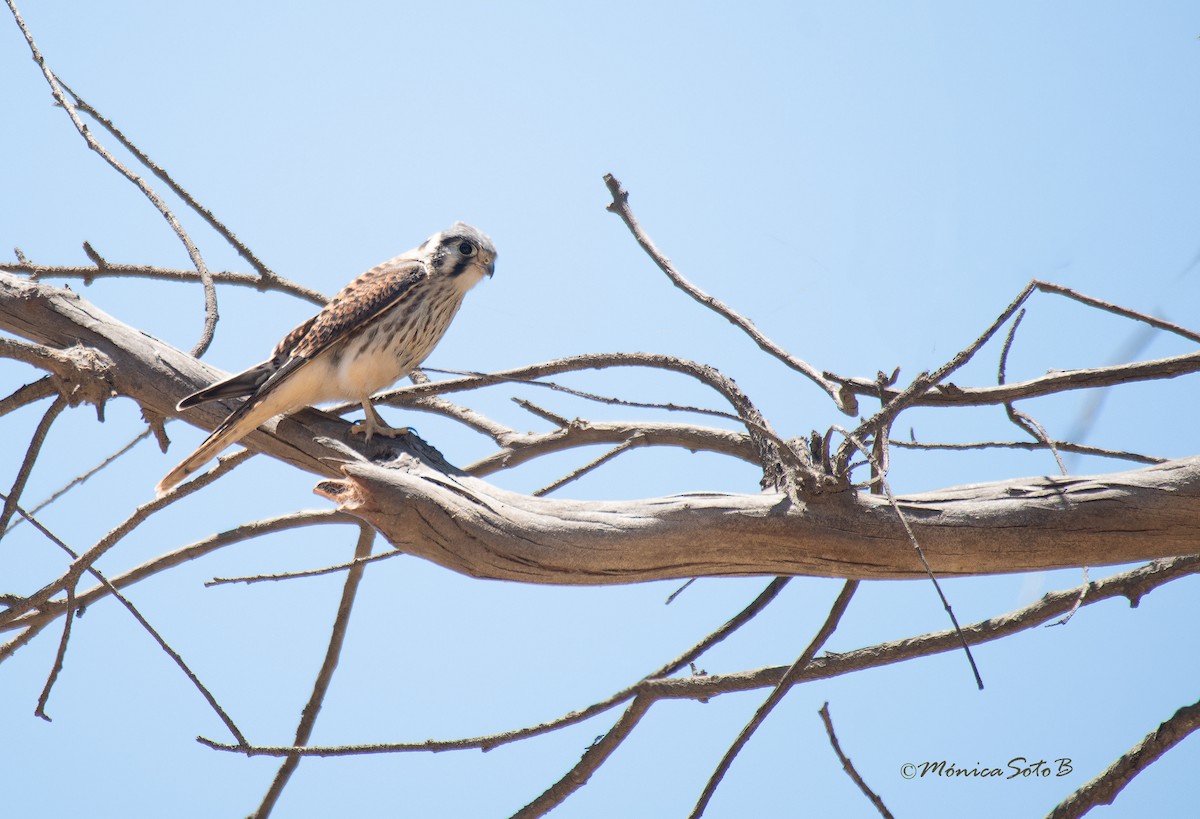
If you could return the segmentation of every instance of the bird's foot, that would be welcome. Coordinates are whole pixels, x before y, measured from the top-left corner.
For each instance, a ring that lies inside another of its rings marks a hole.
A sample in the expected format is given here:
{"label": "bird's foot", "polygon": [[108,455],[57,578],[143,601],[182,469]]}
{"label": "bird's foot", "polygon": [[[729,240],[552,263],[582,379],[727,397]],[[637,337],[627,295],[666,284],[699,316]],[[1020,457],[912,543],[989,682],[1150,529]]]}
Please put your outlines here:
{"label": "bird's foot", "polygon": [[350,430],[351,435],[364,435],[368,443],[374,435],[389,438],[394,438],[407,435],[413,431],[410,427],[395,428],[368,417],[366,420],[353,424]]}

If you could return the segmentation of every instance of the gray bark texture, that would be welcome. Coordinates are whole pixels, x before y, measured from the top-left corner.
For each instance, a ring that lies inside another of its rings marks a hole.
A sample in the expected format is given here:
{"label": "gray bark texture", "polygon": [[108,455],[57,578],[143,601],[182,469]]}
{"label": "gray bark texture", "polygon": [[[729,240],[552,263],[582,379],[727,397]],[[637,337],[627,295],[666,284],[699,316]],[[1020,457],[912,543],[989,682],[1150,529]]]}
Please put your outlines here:
{"label": "gray bark texture", "polygon": [[[247,446],[323,477],[316,491],[374,526],[397,548],[470,576],[549,584],[598,585],[701,576],[788,575],[899,579],[926,575],[896,512],[885,498],[852,491],[793,502],[778,494],[695,493],[629,501],[583,501],[537,498],[506,491],[454,468],[416,436],[366,445],[348,435],[349,424],[317,410],[307,410],[270,422],[243,441]],[[1133,471],[1086,477],[1035,477],[951,488],[896,498],[934,571],[944,577],[1117,564],[1200,552],[1200,458],[1192,457]],[[0,328],[49,349],[25,358],[54,374],[61,391],[76,401],[101,402],[112,395],[133,398],[150,419],[177,416],[208,430],[220,422],[224,411],[218,404],[176,412],[178,398],[210,382],[223,373],[105,314],[74,292],[0,273]],[[148,496],[158,475],[145,476]]]}

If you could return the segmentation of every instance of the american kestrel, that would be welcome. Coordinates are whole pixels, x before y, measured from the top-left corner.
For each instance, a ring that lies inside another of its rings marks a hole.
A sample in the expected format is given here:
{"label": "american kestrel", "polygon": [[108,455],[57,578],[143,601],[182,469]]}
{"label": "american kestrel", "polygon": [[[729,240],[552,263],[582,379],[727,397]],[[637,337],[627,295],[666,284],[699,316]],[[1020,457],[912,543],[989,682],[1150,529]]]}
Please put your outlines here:
{"label": "american kestrel", "polygon": [[247,397],[199,447],[156,485],[159,496],[181,482],[224,449],[272,417],[323,402],[342,400],[360,401],[367,417],[352,428],[352,432],[392,437],[405,431],[388,427],[372,405],[370,396],[405,376],[425,359],[447,330],[467,291],[484,277],[493,275],[496,251],[490,239],[474,227],[461,222],[433,236],[418,247],[366,271],[340,291],[317,315],[293,329],[275,348],[270,359],[182,399],[176,407],[180,410],[211,400]]}

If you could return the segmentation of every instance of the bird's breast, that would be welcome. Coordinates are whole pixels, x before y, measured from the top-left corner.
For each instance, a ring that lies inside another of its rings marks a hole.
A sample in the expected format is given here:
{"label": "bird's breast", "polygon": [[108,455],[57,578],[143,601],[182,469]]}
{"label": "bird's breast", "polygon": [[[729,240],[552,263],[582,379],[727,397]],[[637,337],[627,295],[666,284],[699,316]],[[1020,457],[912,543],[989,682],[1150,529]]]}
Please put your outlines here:
{"label": "bird's breast", "polygon": [[368,395],[390,386],[420,364],[430,353],[444,334],[462,302],[462,292],[448,283],[418,290],[375,318],[372,322],[347,340],[344,348],[338,351],[337,377],[349,396]]}

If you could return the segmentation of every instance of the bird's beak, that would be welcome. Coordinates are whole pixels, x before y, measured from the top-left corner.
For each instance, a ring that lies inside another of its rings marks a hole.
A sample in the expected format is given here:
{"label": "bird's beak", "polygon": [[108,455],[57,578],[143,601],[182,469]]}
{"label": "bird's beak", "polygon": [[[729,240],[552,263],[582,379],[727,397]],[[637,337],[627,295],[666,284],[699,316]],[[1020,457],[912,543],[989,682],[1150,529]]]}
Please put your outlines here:
{"label": "bird's beak", "polygon": [[495,263],[495,258],[493,257],[488,260],[486,267],[485,266],[486,275],[490,278],[494,275]]}

